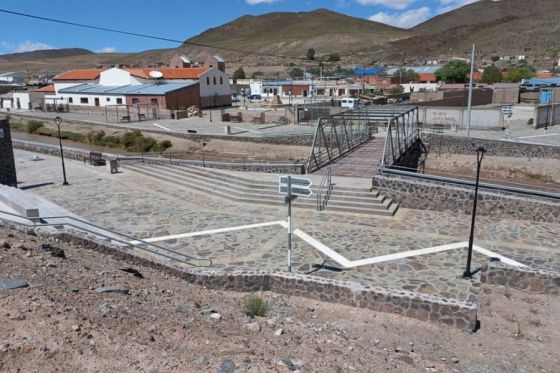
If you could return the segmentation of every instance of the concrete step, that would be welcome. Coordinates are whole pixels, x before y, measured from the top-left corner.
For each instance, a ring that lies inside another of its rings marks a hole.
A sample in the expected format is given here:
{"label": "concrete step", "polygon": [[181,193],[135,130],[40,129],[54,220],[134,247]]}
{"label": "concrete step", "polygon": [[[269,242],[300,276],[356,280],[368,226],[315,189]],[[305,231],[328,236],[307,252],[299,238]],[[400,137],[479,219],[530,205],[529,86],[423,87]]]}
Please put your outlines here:
{"label": "concrete step", "polygon": [[[284,206],[284,197],[278,193],[276,183],[260,184],[258,180],[255,184],[251,180],[214,171],[208,172],[206,168],[175,166],[159,166],[144,164],[123,166],[123,167],[141,174],[178,185],[239,202],[272,205]],[[330,211],[348,212],[383,215],[393,215],[396,210],[392,201],[381,195],[376,191],[371,193],[359,188],[349,188],[349,190],[337,190],[336,185],[326,208]],[[293,203],[296,206],[316,209],[316,196],[309,198],[299,198]]]}

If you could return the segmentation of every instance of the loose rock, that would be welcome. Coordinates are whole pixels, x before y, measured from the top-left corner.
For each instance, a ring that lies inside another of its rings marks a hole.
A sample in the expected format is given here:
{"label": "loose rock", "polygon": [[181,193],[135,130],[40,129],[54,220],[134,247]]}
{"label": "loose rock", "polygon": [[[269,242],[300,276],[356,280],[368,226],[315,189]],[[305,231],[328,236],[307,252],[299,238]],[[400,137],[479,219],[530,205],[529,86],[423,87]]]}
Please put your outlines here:
{"label": "loose rock", "polygon": [[243,326],[247,329],[254,332],[259,332],[261,331],[261,327],[259,322],[258,321],[254,321],[254,322],[246,324]]}
{"label": "loose rock", "polygon": [[124,286],[107,286],[103,287],[99,287],[95,289],[96,292],[101,293],[112,293],[129,294],[129,290],[128,287]]}
{"label": "loose rock", "polygon": [[223,361],[219,368],[218,373],[233,373],[235,369],[235,363],[232,361],[228,359],[227,359]]}
{"label": "loose rock", "polygon": [[25,288],[29,286],[29,284],[26,280],[18,279],[10,279],[6,280],[0,281],[0,288],[5,289],[14,289]]}

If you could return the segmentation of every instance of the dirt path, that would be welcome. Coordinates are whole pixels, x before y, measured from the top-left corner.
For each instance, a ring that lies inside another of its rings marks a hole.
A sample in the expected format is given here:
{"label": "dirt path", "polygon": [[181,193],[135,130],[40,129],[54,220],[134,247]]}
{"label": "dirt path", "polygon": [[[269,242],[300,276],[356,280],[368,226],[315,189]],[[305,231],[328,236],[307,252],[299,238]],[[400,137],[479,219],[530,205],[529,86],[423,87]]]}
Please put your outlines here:
{"label": "dirt path", "polygon": [[[260,294],[271,304],[268,316],[251,319],[243,313],[247,294],[207,290],[144,267],[132,267],[142,273],[143,279],[121,270],[132,265],[76,246],[52,243],[65,251],[66,260],[37,249],[40,239],[0,228],[0,279],[25,279],[32,287],[0,291],[0,371],[12,372],[97,371],[184,372],[205,371],[218,372],[251,372],[300,370],[304,372],[417,372],[421,371],[502,372],[532,371],[555,372],[560,361],[557,352],[560,341],[560,322],[556,316],[560,307],[560,297],[533,295],[501,288],[483,288],[480,315],[482,330],[472,334],[393,315],[268,293]],[[95,290],[103,286],[119,286],[128,288],[128,293],[100,293]],[[225,369],[233,364],[235,370]]]}

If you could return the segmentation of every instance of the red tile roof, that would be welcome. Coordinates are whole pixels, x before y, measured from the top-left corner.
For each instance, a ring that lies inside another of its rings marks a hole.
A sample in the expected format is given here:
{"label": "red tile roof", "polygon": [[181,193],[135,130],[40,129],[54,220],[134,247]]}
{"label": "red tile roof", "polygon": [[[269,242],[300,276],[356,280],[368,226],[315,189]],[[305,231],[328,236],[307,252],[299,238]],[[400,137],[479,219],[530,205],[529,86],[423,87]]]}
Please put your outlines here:
{"label": "red tile roof", "polygon": [[36,90],[36,92],[49,93],[54,93],[55,91],[54,85],[52,84],[51,84]]}
{"label": "red tile roof", "polygon": [[129,72],[134,76],[146,79],[153,79],[149,74],[150,71],[160,71],[163,75],[163,79],[197,79],[209,69],[208,67],[201,67],[197,68],[160,68],[156,69],[138,68],[125,68],[125,70]]}
{"label": "red tile roof", "polygon": [[98,78],[103,69],[80,69],[78,70],[71,70],[67,72],[57,75],[52,79],[56,80],[93,80]]}

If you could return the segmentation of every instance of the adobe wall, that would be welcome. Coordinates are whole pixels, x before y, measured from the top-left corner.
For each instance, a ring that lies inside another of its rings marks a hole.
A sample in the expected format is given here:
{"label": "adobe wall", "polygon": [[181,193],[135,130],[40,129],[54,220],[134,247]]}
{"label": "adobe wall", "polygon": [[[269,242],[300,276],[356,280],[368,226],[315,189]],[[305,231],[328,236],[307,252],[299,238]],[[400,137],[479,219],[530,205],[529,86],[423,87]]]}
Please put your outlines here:
{"label": "adobe wall", "polygon": [[15,164],[9,122],[7,119],[0,119],[0,184],[17,187],[17,180]]}

